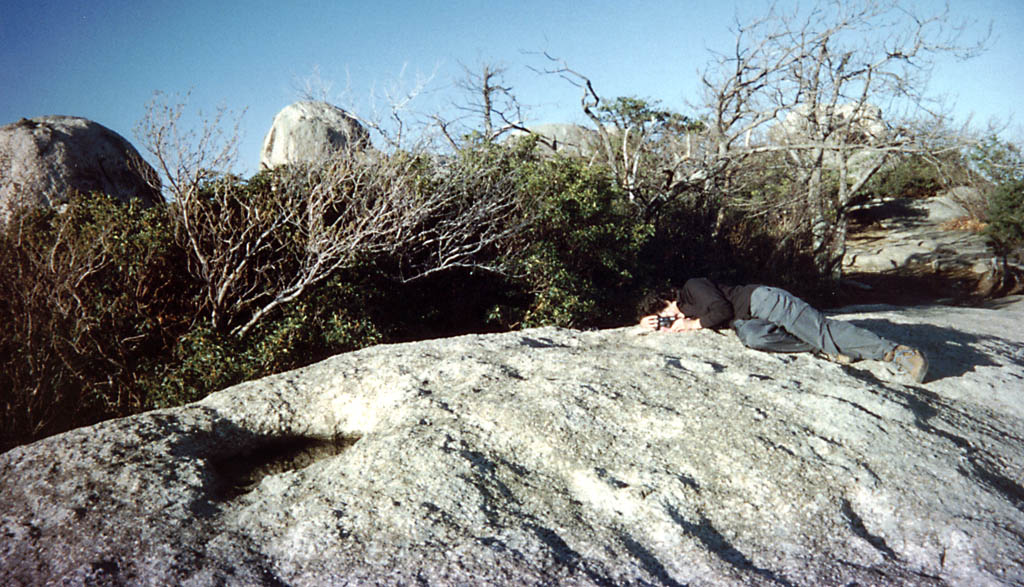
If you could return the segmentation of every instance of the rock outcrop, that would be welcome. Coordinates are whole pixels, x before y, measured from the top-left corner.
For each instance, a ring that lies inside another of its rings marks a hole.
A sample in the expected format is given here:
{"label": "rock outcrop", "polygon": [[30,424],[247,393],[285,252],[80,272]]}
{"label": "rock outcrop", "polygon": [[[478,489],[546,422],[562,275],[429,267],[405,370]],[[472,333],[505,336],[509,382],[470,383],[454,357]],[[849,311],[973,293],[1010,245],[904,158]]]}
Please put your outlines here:
{"label": "rock outcrop", "polygon": [[855,183],[884,162],[885,152],[871,147],[886,139],[888,132],[880,107],[869,104],[847,103],[834,106],[819,103],[812,118],[810,105],[803,103],[791,110],[780,123],[771,128],[769,135],[772,141],[778,144],[817,144],[825,129],[829,128],[827,137],[821,146],[826,147],[823,157],[825,168],[838,169],[841,165],[840,151],[833,149],[838,145],[864,145],[864,147],[844,153],[848,182]]}
{"label": "rock outcrop", "polygon": [[984,235],[964,230],[950,230],[944,225],[957,218],[969,216],[967,210],[947,195],[921,199],[890,199],[873,201],[853,211],[854,219],[867,227],[850,237],[843,267],[846,271],[877,272],[919,264],[927,264],[937,269],[966,268],[983,274],[993,253]]}
{"label": "rock outcrop", "polygon": [[798,142],[815,135],[814,127],[831,120],[834,126],[850,126],[845,135],[846,140],[853,142],[862,142],[866,143],[884,138],[887,132],[880,107],[870,104],[846,103],[833,107],[819,103],[813,122],[811,115],[812,109],[807,103],[799,105],[788,113],[782,123],[773,129],[771,137],[779,143]]}
{"label": "rock outcrop", "polygon": [[550,154],[557,153],[574,157],[590,157],[601,149],[601,140],[597,131],[579,125],[566,123],[551,123],[537,125],[529,128],[529,133],[522,131],[514,131],[508,136],[513,137],[519,137],[530,133],[538,135],[538,140],[537,146],[543,154]]}
{"label": "rock outcrop", "polygon": [[955,228],[958,222],[971,217],[961,201],[972,196],[968,192],[969,188],[958,188],[937,196],[919,199],[902,198],[873,201],[854,210],[850,216],[858,228],[850,234],[843,263],[844,272],[859,280],[866,274],[914,273],[919,275],[952,276],[948,290],[935,298],[961,302],[973,299],[1003,296],[1024,291],[1024,267],[1012,260],[1003,261],[997,257],[987,237],[975,231]]}
{"label": "rock outcrop", "polygon": [[43,206],[58,204],[66,200],[69,191],[74,190],[82,193],[101,192],[125,201],[136,198],[146,205],[162,202],[156,172],[142,159],[137,151],[126,139],[103,125],[80,117],[62,116],[44,116],[20,121],[0,127],[0,218],[5,218],[13,205]]}
{"label": "rock outcrop", "polygon": [[369,145],[369,134],[356,118],[339,108],[325,102],[303,101],[288,105],[276,115],[264,140],[260,161],[261,168],[266,169],[287,164],[316,163],[348,148],[362,149]]}
{"label": "rock outcrop", "polygon": [[1024,330],[1024,300],[998,310],[938,307],[868,308],[841,316],[889,337],[921,346],[932,359],[932,373],[923,385],[906,385],[875,361],[842,366],[807,354],[775,355],[745,349],[732,333],[641,334],[634,328],[586,332],[550,328],[373,347],[218,392],[197,403],[75,430],[0,454],[0,584],[544,584],[987,585],[1024,583]]}

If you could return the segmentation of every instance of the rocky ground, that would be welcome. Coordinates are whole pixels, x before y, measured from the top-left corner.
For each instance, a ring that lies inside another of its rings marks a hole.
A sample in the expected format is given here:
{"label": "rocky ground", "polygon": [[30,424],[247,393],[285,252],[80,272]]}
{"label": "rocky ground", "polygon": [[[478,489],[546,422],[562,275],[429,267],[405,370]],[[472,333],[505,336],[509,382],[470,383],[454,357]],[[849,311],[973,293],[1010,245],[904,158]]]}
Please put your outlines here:
{"label": "rocky ground", "polygon": [[838,316],[926,350],[934,365],[923,385],[908,384],[878,361],[842,366],[807,354],[775,355],[746,349],[731,332],[643,333],[632,327],[591,332],[545,329],[377,346],[224,390],[195,404],[98,424],[0,454],[0,584],[281,584],[891,585],[1011,585],[1024,583],[1024,330],[1024,300],[996,309],[926,306],[902,309],[874,307]]}
{"label": "rocky ground", "polygon": [[[846,261],[848,303],[861,304],[836,314],[894,340],[922,347],[933,363],[924,384],[911,384],[881,361],[842,366],[807,354],[775,355],[746,349],[731,332],[644,333],[632,327],[591,332],[545,329],[377,346],[221,391],[195,404],[108,422],[62,434],[0,455],[0,585],[60,584],[313,585],[331,584],[846,585],[1024,585],[1024,308],[1024,297],[1000,297],[1012,280],[990,280],[991,253],[976,232],[955,230],[963,212],[944,199],[885,202],[860,212]],[[911,303],[913,307],[869,305],[880,302]]]}
{"label": "rocky ground", "polygon": [[986,301],[1024,292],[1024,267],[1013,264],[1003,267],[980,231],[982,224],[971,220],[967,210],[956,198],[960,189],[940,196],[913,199],[905,198],[873,202],[853,212],[844,269],[847,280],[837,304],[884,303],[902,305],[937,303],[956,305],[983,305]]}

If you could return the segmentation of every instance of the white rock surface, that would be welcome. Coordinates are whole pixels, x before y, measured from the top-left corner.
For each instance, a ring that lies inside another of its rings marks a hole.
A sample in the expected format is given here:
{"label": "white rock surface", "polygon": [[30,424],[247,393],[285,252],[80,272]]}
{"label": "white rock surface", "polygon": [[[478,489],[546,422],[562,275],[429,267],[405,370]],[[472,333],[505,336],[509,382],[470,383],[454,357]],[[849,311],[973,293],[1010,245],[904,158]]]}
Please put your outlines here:
{"label": "white rock surface", "polygon": [[640,334],[633,328],[588,332],[542,329],[374,347],[224,390],[200,402],[72,431],[0,454],[0,584],[361,584],[830,585],[1008,585],[1024,583],[1024,300],[998,310],[938,307],[870,308],[840,316],[922,348],[932,357],[932,373],[923,385],[903,384],[876,361],[843,366],[807,355],[775,355],[745,349],[732,333]]}
{"label": "white rock surface", "polygon": [[6,218],[12,204],[42,206],[57,204],[66,200],[68,189],[85,193],[102,192],[122,200],[137,198],[147,205],[163,202],[158,189],[151,186],[150,181],[159,186],[155,171],[143,161],[136,149],[125,139],[105,126],[84,118],[67,116],[44,116],[20,121],[0,127],[0,218]]}
{"label": "white rock surface", "polygon": [[267,169],[286,164],[315,163],[347,148],[363,148],[369,144],[369,134],[354,117],[343,110],[326,102],[302,101],[287,106],[276,115],[263,143],[260,162],[261,168]]}
{"label": "white rock surface", "polygon": [[[949,230],[942,225],[950,220],[967,216],[967,211],[953,199],[945,195],[919,200],[907,199],[876,202],[870,205],[879,211],[880,218],[877,228],[850,236],[844,262],[844,271],[880,272],[917,264],[925,264],[936,270],[971,268],[977,273],[986,273],[994,254],[985,237],[979,234],[962,230]],[[887,208],[895,211],[886,212]]]}
{"label": "white rock surface", "polygon": [[[537,144],[537,148],[544,154],[558,153],[569,156],[578,157],[590,157],[601,149],[601,140],[597,131],[580,125],[567,123],[549,123],[535,125],[529,129],[530,133],[539,135],[540,139]],[[523,131],[512,131],[509,136],[517,137],[529,134]]]}
{"label": "white rock surface", "polygon": [[799,142],[805,138],[816,134],[816,128],[830,121],[836,126],[844,126],[849,123],[852,134],[860,135],[863,142],[882,139],[887,132],[881,108],[872,104],[845,103],[832,107],[826,104],[819,104],[813,122],[811,118],[812,107],[805,102],[787,113],[783,122],[773,129],[773,139],[779,142]]}

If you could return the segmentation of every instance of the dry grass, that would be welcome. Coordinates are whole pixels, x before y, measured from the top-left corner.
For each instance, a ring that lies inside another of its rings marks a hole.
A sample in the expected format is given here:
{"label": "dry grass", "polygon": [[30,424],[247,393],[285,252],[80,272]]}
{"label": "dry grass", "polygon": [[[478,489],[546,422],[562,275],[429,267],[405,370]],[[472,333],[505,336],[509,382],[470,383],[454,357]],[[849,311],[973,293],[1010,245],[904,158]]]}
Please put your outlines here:
{"label": "dry grass", "polygon": [[980,233],[987,227],[987,223],[981,221],[975,218],[968,216],[963,216],[946,221],[940,226],[943,230],[956,231],[962,231],[974,233]]}

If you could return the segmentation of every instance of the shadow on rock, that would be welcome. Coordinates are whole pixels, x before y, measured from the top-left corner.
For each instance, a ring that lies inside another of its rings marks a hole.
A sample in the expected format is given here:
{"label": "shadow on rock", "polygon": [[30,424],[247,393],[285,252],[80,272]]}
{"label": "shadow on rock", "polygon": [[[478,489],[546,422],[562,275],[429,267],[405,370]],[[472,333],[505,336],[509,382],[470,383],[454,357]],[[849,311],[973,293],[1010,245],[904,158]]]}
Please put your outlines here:
{"label": "shadow on rock", "polygon": [[895,221],[904,226],[921,225],[928,219],[928,211],[917,206],[912,199],[903,198],[878,202],[874,202],[869,205],[865,205],[850,211],[848,220],[858,228],[886,221]]}
{"label": "shadow on rock", "polygon": [[794,584],[770,570],[758,567],[744,554],[733,546],[714,526],[709,519],[702,515],[697,523],[688,521],[675,507],[668,507],[667,512],[672,520],[682,528],[685,533],[700,541],[708,550],[738,570],[746,572],[751,572],[778,585],[791,586]]}
{"label": "shadow on rock", "polygon": [[680,587],[684,585],[674,580],[661,562],[646,548],[640,543],[628,535],[623,534],[619,537],[624,547],[644,568],[649,574],[658,579],[661,584],[667,587]]}
{"label": "shadow on rock", "polygon": [[[205,407],[196,407],[200,415],[188,418],[167,414],[151,414],[142,440],[173,439],[169,454],[175,458],[200,459],[204,462],[203,493],[209,501],[202,503],[193,503],[191,509],[201,517],[211,517],[217,510],[215,502],[228,501],[241,496],[255,488],[265,477],[305,468],[319,460],[336,456],[352,446],[360,439],[347,437],[330,439],[289,434],[279,436],[257,434],[219,416],[215,410]],[[210,422],[208,429],[196,425],[201,419]]]}
{"label": "shadow on rock", "polygon": [[[895,323],[884,318],[851,319],[851,323],[866,329],[892,341],[921,349],[929,359],[929,370],[925,382],[935,381],[950,377],[959,377],[985,366],[998,367],[1002,365],[993,358],[993,352],[1003,357],[1007,361],[1024,367],[1024,357],[1014,351],[1016,344],[1000,337],[979,335],[967,333],[951,328],[927,324],[913,324]],[[992,348],[992,353],[980,349],[985,347]]]}

